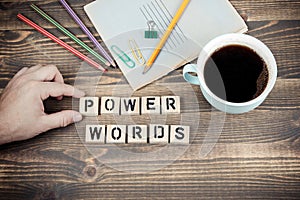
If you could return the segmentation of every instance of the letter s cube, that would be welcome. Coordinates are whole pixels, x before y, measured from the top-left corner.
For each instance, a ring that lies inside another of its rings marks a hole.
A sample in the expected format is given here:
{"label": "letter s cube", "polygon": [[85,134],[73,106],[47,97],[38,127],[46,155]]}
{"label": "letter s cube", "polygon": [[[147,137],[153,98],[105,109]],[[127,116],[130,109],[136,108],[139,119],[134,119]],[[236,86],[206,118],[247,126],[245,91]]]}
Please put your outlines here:
{"label": "letter s cube", "polygon": [[175,144],[188,145],[189,144],[190,134],[190,127],[188,126],[175,125],[171,125],[170,134],[170,142],[171,144]]}

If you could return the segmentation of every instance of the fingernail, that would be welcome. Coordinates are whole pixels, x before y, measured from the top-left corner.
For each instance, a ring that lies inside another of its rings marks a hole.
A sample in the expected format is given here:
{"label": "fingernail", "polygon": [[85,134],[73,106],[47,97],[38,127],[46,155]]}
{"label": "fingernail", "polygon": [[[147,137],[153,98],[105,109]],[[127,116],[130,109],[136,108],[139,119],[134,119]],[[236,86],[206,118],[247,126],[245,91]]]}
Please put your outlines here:
{"label": "fingernail", "polygon": [[81,114],[79,113],[78,113],[74,115],[73,118],[74,122],[77,123],[75,122],[80,122],[83,118]]}
{"label": "fingernail", "polygon": [[61,101],[63,98],[63,96],[59,96],[61,97],[57,97],[57,100]]}
{"label": "fingernail", "polygon": [[78,89],[75,89],[74,94],[74,96],[80,98],[85,96],[85,92],[82,91]]}

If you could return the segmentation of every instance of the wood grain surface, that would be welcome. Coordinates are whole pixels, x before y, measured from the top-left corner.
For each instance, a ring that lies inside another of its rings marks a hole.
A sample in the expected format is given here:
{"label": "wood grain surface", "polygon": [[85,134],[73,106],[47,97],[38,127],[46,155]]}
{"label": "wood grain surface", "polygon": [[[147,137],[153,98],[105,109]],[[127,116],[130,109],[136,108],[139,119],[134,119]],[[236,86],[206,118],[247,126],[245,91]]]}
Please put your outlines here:
{"label": "wood grain surface", "polygon": [[[154,152],[158,149],[164,150],[164,146],[156,145],[142,145],[138,146],[126,145],[115,146],[111,145],[85,146],[82,142],[84,124],[92,122],[85,120],[81,123],[67,127],[50,131],[30,140],[0,146],[0,199],[142,199],[300,199],[300,24],[300,0],[234,0],[230,1],[247,22],[250,35],[254,36],[266,43],[275,55],[278,65],[278,80],[274,89],[265,102],[255,110],[241,115],[225,115],[213,109],[204,99],[198,87],[188,85],[182,78],[182,68],[152,84],[136,92],[130,90],[119,69],[110,69],[108,73],[99,80],[98,74],[90,67],[82,69],[82,62],[77,58],[16,18],[17,13],[22,13],[81,51],[85,51],[62,34],[30,9],[30,2],[24,0],[16,1],[0,0],[0,93],[15,73],[23,67],[28,67],[38,64],[55,64],[62,73],[67,83],[72,84],[86,91],[88,95],[102,96],[119,94],[121,96],[130,94],[134,96],[155,95],[160,96],[178,94],[182,97],[182,112],[187,123],[193,123],[198,120],[191,132],[191,145],[173,162],[171,158],[164,156],[155,159],[151,157],[140,160],[138,156],[125,160],[111,153],[120,150],[136,153]],[[56,0],[30,1],[38,5],[89,45],[93,45]],[[162,120],[168,124],[179,123],[184,119],[177,115],[160,116],[155,119],[151,116],[114,117],[110,116],[100,116],[92,120],[106,124],[118,122],[130,123],[134,122],[148,124],[149,122]],[[213,144],[213,140],[206,141],[207,130],[213,115],[224,115],[223,130],[215,147],[205,158],[198,156],[204,142]],[[78,101],[70,98],[66,98],[60,102],[50,99],[45,102],[46,111],[50,113],[65,109],[78,109]],[[68,0],[70,4],[101,42],[101,39],[84,13],[83,6],[92,0]],[[142,173],[134,173],[135,169],[147,168],[154,165],[158,170]],[[114,168],[103,162],[110,158]],[[119,171],[120,166],[133,172]]]}

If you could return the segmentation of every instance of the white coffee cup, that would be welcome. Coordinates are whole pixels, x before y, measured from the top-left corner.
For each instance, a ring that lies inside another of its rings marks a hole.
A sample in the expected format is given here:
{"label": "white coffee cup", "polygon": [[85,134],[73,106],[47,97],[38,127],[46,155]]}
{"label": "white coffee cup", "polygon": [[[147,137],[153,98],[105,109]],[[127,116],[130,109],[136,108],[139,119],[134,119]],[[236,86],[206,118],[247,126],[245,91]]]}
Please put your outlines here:
{"label": "white coffee cup", "polygon": [[[228,34],[220,36],[212,40],[204,47],[199,56],[197,63],[197,65],[193,64],[186,65],[184,68],[183,73],[185,80],[193,84],[200,85],[201,90],[206,100],[214,107],[224,112],[234,114],[238,114],[247,112],[252,110],[259,106],[267,97],[273,88],[276,82],[277,76],[277,66],[276,61],[272,53],[268,47],[263,43],[257,39],[251,36],[243,34],[235,34]],[[213,93],[208,87],[205,81],[204,74],[204,69],[207,62],[213,54],[220,49],[227,46],[231,46],[234,45],[238,45],[250,48],[258,55],[263,59],[268,69],[269,77],[267,85],[264,91],[257,97],[247,102],[239,103],[235,103],[226,101],[220,98]],[[198,76],[194,76],[189,73],[196,73]]]}

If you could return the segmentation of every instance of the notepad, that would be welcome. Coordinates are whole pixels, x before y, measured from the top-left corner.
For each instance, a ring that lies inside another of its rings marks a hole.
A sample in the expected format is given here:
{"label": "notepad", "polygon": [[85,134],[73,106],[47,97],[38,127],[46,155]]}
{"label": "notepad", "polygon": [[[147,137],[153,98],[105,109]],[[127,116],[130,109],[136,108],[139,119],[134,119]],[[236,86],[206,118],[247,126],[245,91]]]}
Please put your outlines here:
{"label": "notepad", "polygon": [[[172,71],[197,58],[204,45],[217,36],[228,33],[242,33],[248,30],[246,24],[228,0],[192,0],[179,21],[152,67],[146,74],[143,74],[144,66],[142,59],[139,59],[139,51],[145,60],[148,60],[160,40],[181,3],[181,0],[132,0],[128,1],[114,0],[97,0],[85,6],[85,11],[111,53],[133,90],[136,90],[166,75]],[[153,31],[158,34],[157,37],[145,37],[145,33],[149,35],[149,31]],[[154,22],[155,26],[149,30],[149,21]],[[133,49],[130,41],[134,41],[136,44]]]}

